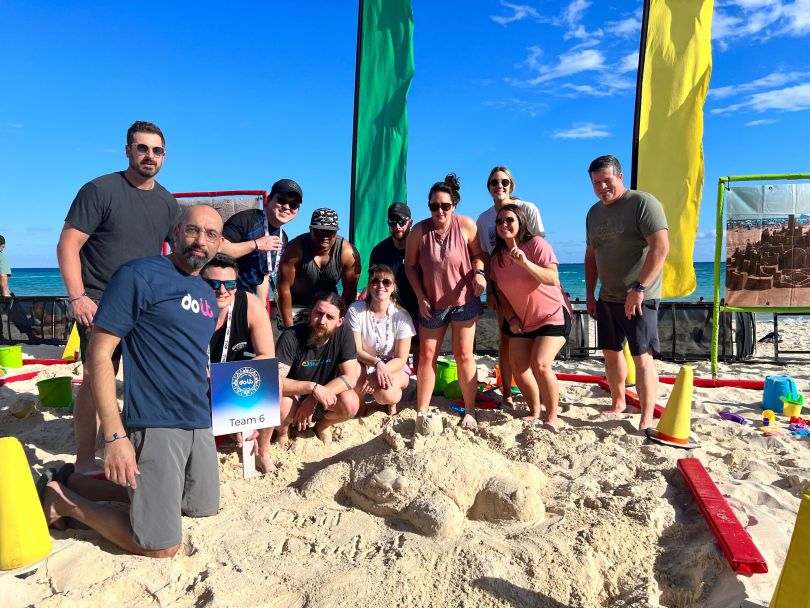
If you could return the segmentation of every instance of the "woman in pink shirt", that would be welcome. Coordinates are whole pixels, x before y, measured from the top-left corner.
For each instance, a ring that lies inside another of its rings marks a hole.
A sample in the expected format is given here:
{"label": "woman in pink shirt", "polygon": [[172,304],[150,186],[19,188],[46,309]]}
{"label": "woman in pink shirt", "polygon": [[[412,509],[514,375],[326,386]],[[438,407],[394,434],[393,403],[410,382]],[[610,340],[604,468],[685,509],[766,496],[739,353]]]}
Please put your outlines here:
{"label": "woman in pink shirt", "polygon": [[540,397],[546,408],[545,427],[554,432],[558,431],[558,383],[551,366],[555,357],[564,345],[571,326],[571,312],[559,280],[557,259],[551,247],[544,238],[534,235],[528,230],[523,210],[515,204],[506,204],[498,212],[496,218],[496,244],[491,260],[491,278],[498,291],[501,315],[504,320],[501,331],[509,337],[509,353],[515,379],[531,411],[526,420],[539,419],[541,411]]}
{"label": "woman in pink shirt", "polygon": [[479,298],[486,288],[483,256],[475,222],[469,217],[457,215],[453,212],[460,201],[460,184],[454,174],[448,174],[444,181],[435,183],[430,190],[428,200],[431,217],[415,225],[409,234],[406,246],[406,273],[417,298],[419,309],[419,360],[417,378],[417,412],[423,412],[428,409],[435,384],[435,365],[448,325],[452,330],[452,348],[458,371],[458,379],[465,406],[465,414],[460,422],[463,428],[477,428],[475,415],[476,369],[473,351],[476,321],[483,309]]}

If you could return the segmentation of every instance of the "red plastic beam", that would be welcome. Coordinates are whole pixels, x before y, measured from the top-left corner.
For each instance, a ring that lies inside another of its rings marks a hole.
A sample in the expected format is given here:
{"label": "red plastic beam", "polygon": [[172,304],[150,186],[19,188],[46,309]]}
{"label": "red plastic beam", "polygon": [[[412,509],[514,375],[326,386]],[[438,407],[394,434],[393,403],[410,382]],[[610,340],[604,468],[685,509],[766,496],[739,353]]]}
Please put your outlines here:
{"label": "red plastic beam", "polygon": [[[630,405],[640,410],[640,401],[636,393],[626,388],[625,389],[625,403]],[[654,408],[654,418],[660,418],[665,408],[655,403]],[[598,386],[610,393],[610,388],[609,383],[605,380],[598,382]]]}
{"label": "red plastic beam", "polygon": [[0,377],[0,386],[13,382],[20,381],[28,380],[36,377],[39,373],[39,371],[34,371],[21,374],[14,376],[8,376]]}
{"label": "red plastic beam", "polygon": [[[764,390],[764,381],[760,380],[720,379],[713,379],[693,378],[693,386],[703,388],[716,388],[727,387],[758,390]],[[591,383],[598,383],[606,381],[606,377],[593,375],[579,374],[571,374],[560,373],[556,374],[558,380],[565,381]],[[659,381],[664,384],[675,384],[676,376],[659,376]]]}
{"label": "red plastic beam", "polygon": [[767,564],[750,536],[740,523],[733,511],[698,458],[682,458],[677,461],[677,465],[683,476],[705,519],[716,538],[730,566],[735,573],[748,576],[758,573],[768,573]]}
{"label": "red plastic beam", "polygon": [[22,361],[23,365],[47,365],[66,364],[71,364],[77,362],[73,359],[35,359],[23,359]]}

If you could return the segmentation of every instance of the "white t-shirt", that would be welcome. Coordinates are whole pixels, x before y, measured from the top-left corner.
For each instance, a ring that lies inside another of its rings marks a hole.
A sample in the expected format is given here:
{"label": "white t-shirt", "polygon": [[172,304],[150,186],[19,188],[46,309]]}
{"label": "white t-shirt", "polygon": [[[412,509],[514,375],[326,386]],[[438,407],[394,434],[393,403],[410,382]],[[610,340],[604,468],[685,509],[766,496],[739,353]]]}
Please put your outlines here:
{"label": "white t-shirt", "polygon": [[397,306],[393,302],[389,304],[388,314],[383,319],[377,319],[364,301],[355,301],[348,309],[347,316],[350,329],[361,336],[364,352],[386,360],[394,356],[394,341],[415,336],[416,332],[410,315],[403,309]]}
{"label": "white t-shirt", "polygon": [[[476,222],[478,229],[480,243],[484,251],[491,254],[495,246],[495,222],[497,214],[494,206],[491,206],[479,216]],[[540,236],[545,237],[544,227],[537,206],[533,203],[517,199],[511,199],[509,202],[516,205],[521,208],[525,215],[528,229],[536,236]]]}

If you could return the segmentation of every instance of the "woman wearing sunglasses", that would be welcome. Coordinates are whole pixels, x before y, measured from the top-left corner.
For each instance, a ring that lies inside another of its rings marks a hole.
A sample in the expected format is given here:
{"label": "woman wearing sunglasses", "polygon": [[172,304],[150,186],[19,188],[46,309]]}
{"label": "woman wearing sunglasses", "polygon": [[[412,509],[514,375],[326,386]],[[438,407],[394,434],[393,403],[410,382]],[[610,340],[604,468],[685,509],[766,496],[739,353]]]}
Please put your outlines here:
{"label": "woman wearing sunglasses", "polygon": [[410,372],[407,363],[411,340],[416,332],[410,315],[398,304],[393,296],[397,288],[393,271],[388,265],[374,265],[369,270],[369,284],[364,300],[358,300],[349,307],[347,315],[349,326],[353,332],[357,350],[357,358],[361,365],[361,373],[355,389],[361,400],[360,416],[365,412],[365,395],[371,395],[378,404],[387,406],[389,415],[394,415],[403,391],[408,385]]}
{"label": "woman wearing sunglasses", "polygon": [[417,381],[417,410],[422,413],[428,409],[435,384],[435,363],[448,326],[452,328],[452,349],[457,365],[459,383],[465,406],[465,412],[460,425],[465,428],[477,428],[475,415],[476,371],[473,351],[476,321],[482,310],[480,298],[486,287],[483,255],[474,221],[470,217],[456,215],[454,211],[460,200],[460,186],[456,174],[448,174],[444,181],[435,183],[430,189],[428,201],[431,217],[415,225],[410,234],[406,246],[406,273],[417,297],[419,308],[419,357]]}
{"label": "woman wearing sunglasses", "polygon": [[551,247],[544,238],[531,234],[524,213],[520,206],[508,202],[498,212],[496,219],[496,244],[490,263],[490,276],[497,291],[499,303],[499,317],[504,319],[501,330],[508,340],[509,354],[515,379],[529,408],[528,420],[539,419],[541,412],[541,397],[547,411],[543,426],[554,432],[558,431],[558,384],[552,366],[555,357],[564,345],[571,326],[570,304],[561,287],[557,268],[558,261]]}
{"label": "woman wearing sunglasses", "polygon": [[[209,358],[212,363],[271,358],[275,356],[275,350],[269,318],[265,309],[257,297],[244,291],[237,291],[237,279],[238,265],[235,259],[228,255],[219,253],[213,257],[201,271],[201,276],[214,290],[216,296],[218,311],[216,328],[209,342]],[[257,468],[266,473],[276,468],[267,454],[267,450],[273,428],[260,430],[256,460]],[[237,443],[241,445],[241,434],[236,436]]]}
{"label": "woman wearing sunglasses", "polygon": [[[544,229],[538,208],[534,204],[519,199],[513,195],[515,188],[515,180],[509,169],[504,166],[496,166],[490,172],[487,182],[487,189],[493,201],[493,206],[489,208],[480,215],[476,222],[482,249],[489,255],[493,253],[496,243],[496,228],[495,221],[497,213],[505,204],[510,203],[517,205],[522,209],[529,230],[533,235],[544,236]],[[508,337],[502,333],[499,348],[499,366],[501,371],[503,403],[512,408],[511,386],[512,368],[509,357]],[[494,290],[490,287],[487,291],[487,307],[496,312],[499,328],[504,322],[499,313]]]}

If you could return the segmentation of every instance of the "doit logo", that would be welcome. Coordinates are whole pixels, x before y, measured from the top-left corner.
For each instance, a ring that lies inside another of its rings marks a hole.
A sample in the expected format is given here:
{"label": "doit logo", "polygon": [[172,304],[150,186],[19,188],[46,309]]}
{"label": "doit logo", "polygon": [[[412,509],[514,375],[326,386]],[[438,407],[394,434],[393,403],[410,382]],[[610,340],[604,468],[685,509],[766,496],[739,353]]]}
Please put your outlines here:
{"label": "doit logo", "polygon": [[248,367],[242,367],[237,370],[232,377],[231,385],[233,390],[238,396],[245,397],[249,397],[257,392],[261,384],[261,379],[259,374],[254,368]]}
{"label": "doit logo", "polygon": [[192,298],[191,294],[186,294],[181,301],[181,307],[185,310],[189,310],[196,314],[201,313],[204,317],[213,318],[214,314],[208,302],[202,298],[198,301]]}

